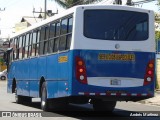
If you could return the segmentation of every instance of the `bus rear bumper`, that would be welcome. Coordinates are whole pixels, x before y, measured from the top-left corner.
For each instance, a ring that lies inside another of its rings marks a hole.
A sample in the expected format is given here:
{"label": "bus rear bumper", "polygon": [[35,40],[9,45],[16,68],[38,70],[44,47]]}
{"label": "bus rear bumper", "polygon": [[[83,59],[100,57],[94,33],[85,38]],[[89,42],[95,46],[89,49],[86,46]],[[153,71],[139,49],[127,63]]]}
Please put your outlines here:
{"label": "bus rear bumper", "polygon": [[[79,95],[73,97],[87,98],[90,99],[101,99],[107,101],[137,101],[146,99],[154,97],[154,94],[146,94],[144,93],[140,94],[136,93],[128,94],[110,93],[111,94],[103,93],[91,93],[79,92]],[[74,96],[69,96],[72,97]]]}

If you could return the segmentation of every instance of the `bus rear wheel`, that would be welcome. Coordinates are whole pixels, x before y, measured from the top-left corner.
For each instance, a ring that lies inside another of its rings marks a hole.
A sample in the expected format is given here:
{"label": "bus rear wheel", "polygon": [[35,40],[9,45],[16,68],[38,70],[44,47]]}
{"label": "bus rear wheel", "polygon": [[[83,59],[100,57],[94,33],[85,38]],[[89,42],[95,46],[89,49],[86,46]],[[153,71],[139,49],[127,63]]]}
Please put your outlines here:
{"label": "bus rear wheel", "polygon": [[44,111],[54,111],[54,110],[58,111],[56,110],[60,111],[65,109],[66,107],[67,109],[68,102],[65,98],[61,98],[57,99],[56,98],[52,99],[47,99],[47,92],[46,83],[45,81],[42,85],[41,90],[41,109]]}
{"label": "bus rear wheel", "polygon": [[23,103],[23,99],[22,96],[16,95],[15,96],[16,103],[21,104]]}
{"label": "bus rear wheel", "polygon": [[95,111],[102,111],[113,112],[114,109],[116,105],[116,101],[107,101],[99,100],[95,100],[93,103],[93,107]]}
{"label": "bus rear wheel", "polygon": [[20,104],[27,103],[31,103],[32,99],[32,98],[25,96],[16,95],[15,97],[16,103]]}
{"label": "bus rear wheel", "polygon": [[25,96],[17,95],[17,89],[15,87],[15,99],[16,103],[21,104],[26,103],[24,102],[29,103],[31,103],[32,102],[32,98],[30,97]]}

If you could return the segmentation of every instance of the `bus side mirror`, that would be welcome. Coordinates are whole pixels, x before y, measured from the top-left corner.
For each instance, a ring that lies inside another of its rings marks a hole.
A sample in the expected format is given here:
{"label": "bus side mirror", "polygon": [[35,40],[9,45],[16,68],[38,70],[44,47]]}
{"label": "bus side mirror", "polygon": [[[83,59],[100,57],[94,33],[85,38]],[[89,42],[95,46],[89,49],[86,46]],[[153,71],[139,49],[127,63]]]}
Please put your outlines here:
{"label": "bus side mirror", "polygon": [[7,63],[7,54],[8,53],[4,52],[3,57],[5,63]]}
{"label": "bus side mirror", "polygon": [[8,48],[7,51],[4,52],[3,58],[7,66],[9,65],[10,59],[10,54],[13,50],[13,48]]}

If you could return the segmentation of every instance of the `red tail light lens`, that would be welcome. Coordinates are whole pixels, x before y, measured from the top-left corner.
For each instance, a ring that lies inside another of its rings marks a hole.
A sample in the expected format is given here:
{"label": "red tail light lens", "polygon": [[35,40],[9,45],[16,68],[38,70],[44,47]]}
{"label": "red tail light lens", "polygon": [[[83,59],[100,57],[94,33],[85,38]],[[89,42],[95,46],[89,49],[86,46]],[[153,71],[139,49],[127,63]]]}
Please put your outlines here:
{"label": "red tail light lens", "polygon": [[84,70],[81,68],[79,70],[80,73],[83,73]]}
{"label": "red tail light lens", "polygon": [[79,66],[83,65],[83,61],[79,60],[78,63]]}
{"label": "red tail light lens", "polygon": [[86,69],[85,63],[82,58],[78,57],[76,57],[76,79],[80,82],[84,84],[87,84],[87,80]]}
{"label": "red tail light lens", "polygon": [[146,73],[144,77],[144,85],[148,85],[152,80],[153,82],[154,76],[154,60],[153,60],[149,61],[149,62],[146,68]]}
{"label": "red tail light lens", "polygon": [[150,70],[148,71],[148,75],[152,75],[153,72]]}

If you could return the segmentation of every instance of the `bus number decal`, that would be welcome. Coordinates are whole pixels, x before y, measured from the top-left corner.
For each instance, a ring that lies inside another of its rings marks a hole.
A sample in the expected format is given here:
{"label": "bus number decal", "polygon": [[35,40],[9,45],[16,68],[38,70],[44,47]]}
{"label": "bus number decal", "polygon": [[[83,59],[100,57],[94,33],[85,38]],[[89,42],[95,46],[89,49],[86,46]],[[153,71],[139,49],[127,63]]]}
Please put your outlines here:
{"label": "bus number decal", "polygon": [[127,61],[135,61],[135,55],[133,54],[108,54],[100,53],[98,56],[98,60],[114,60]]}
{"label": "bus number decal", "polygon": [[61,63],[68,62],[68,56],[60,56],[58,60],[60,64]]}

